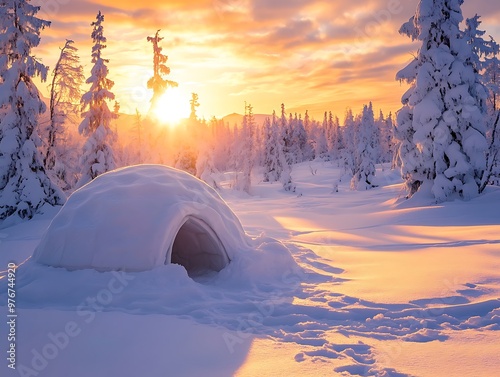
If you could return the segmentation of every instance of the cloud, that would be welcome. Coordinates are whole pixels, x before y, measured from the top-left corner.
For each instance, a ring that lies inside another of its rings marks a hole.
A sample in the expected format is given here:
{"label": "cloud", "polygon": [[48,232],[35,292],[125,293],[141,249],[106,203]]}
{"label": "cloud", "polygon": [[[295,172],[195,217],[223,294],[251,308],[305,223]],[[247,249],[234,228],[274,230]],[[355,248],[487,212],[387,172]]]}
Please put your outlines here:
{"label": "cloud", "polygon": [[[147,106],[149,93],[144,82],[151,73],[152,49],[146,38],[160,28],[164,40],[160,43],[169,57],[168,64],[171,68],[171,78],[187,91],[199,92],[200,98],[200,113],[208,117],[237,111],[245,100],[253,104],[255,112],[260,113],[271,110],[282,102],[297,108],[305,104],[329,104],[335,108],[351,100],[353,108],[357,108],[370,97],[392,110],[398,108],[400,95],[406,89],[394,80],[395,73],[405,65],[418,46],[397,33],[400,25],[414,14],[417,3],[400,0],[351,0],[347,2],[316,0],[151,0],[147,2],[103,0],[35,0],[43,8],[39,14],[52,21],[52,26],[42,32],[42,42],[34,53],[49,65],[53,65],[66,38],[74,39],[84,65],[89,68],[92,30],[90,25],[99,9],[105,15],[104,32],[109,42],[104,54],[109,60],[110,77],[116,81],[115,93],[122,103],[130,102],[129,108]],[[464,16],[469,17],[476,13],[483,14],[483,28],[500,41],[500,9],[494,1],[478,0],[464,3]]]}

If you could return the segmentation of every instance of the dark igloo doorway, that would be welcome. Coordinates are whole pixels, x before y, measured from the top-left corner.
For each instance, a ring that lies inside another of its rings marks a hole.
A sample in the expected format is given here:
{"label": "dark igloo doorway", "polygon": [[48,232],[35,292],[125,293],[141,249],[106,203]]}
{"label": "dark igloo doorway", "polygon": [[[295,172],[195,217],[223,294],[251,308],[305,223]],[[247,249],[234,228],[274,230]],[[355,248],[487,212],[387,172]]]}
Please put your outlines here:
{"label": "dark igloo doorway", "polygon": [[212,228],[204,221],[195,217],[190,216],[183,222],[176,235],[169,254],[170,258],[166,263],[172,263],[181,265],[187,270],[189,277],[196,277],[203,276],[212,272],[217,272],[221,270],[229,263],[229,259],[225,249],[219,238]]}

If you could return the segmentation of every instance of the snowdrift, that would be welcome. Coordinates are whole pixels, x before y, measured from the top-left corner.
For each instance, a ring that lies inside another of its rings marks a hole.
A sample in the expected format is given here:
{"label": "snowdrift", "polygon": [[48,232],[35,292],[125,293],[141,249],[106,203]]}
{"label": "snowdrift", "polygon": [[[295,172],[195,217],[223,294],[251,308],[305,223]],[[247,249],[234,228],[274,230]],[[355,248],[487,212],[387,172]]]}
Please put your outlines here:
{"label": "snowdrift", "polygon": [[161,165],[139,165],[116,170],[102,175],[73,193],[52,222],[33,255],[35,261],[51,266],[72,269],[92,268],[98,270],[146,271],[165,264],[174,263],[183,265],[190,275],[211,271],[220,271],[234,258],[235,254],[249,248],[250,240],[245,234],[238,218],[214,190],[203,182],[184,172]]}

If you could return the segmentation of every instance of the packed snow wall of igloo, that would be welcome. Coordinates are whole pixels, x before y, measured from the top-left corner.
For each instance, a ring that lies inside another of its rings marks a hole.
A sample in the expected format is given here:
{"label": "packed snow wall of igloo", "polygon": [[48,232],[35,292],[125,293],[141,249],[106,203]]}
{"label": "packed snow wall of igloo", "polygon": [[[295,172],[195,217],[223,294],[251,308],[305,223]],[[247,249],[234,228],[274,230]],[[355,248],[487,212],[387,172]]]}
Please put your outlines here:
{"label": "packed snow wall of igloo", "polygon": [[102,175],[73,193],[53,220],[34,253],[34,260],[43,264],[71,269],[91,268],[101,270],[145,271],[167,263],[177,263],[183,265],[190,274],[201,273],[205,270],[218,271],[225,267],[237,253],[249,248],[250,242],[236,216],[215,190],[196,178],[182,171],[161,165],[139,165],[116,170]]}

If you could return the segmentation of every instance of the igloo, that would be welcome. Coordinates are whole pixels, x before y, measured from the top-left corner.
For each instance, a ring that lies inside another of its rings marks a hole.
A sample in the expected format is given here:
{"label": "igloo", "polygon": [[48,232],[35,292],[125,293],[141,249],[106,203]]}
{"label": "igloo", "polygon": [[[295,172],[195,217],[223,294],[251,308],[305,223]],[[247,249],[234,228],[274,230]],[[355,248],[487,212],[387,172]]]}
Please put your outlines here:
{"label": "igloo", "polygon": [[110,270],[145,271],[164,264],[175,263],[183,265],[191,276],[210,271],[220,271],[240,252],[249,247],[249,241],[237,217],[215,191],[203,182],[180,170],[158,165],[141,165],[121,169],[103,174],[73,193],[51,223],[33,255],[34,261],[51,266],[72,269],[82,269],[91,268],[102,271]]}

